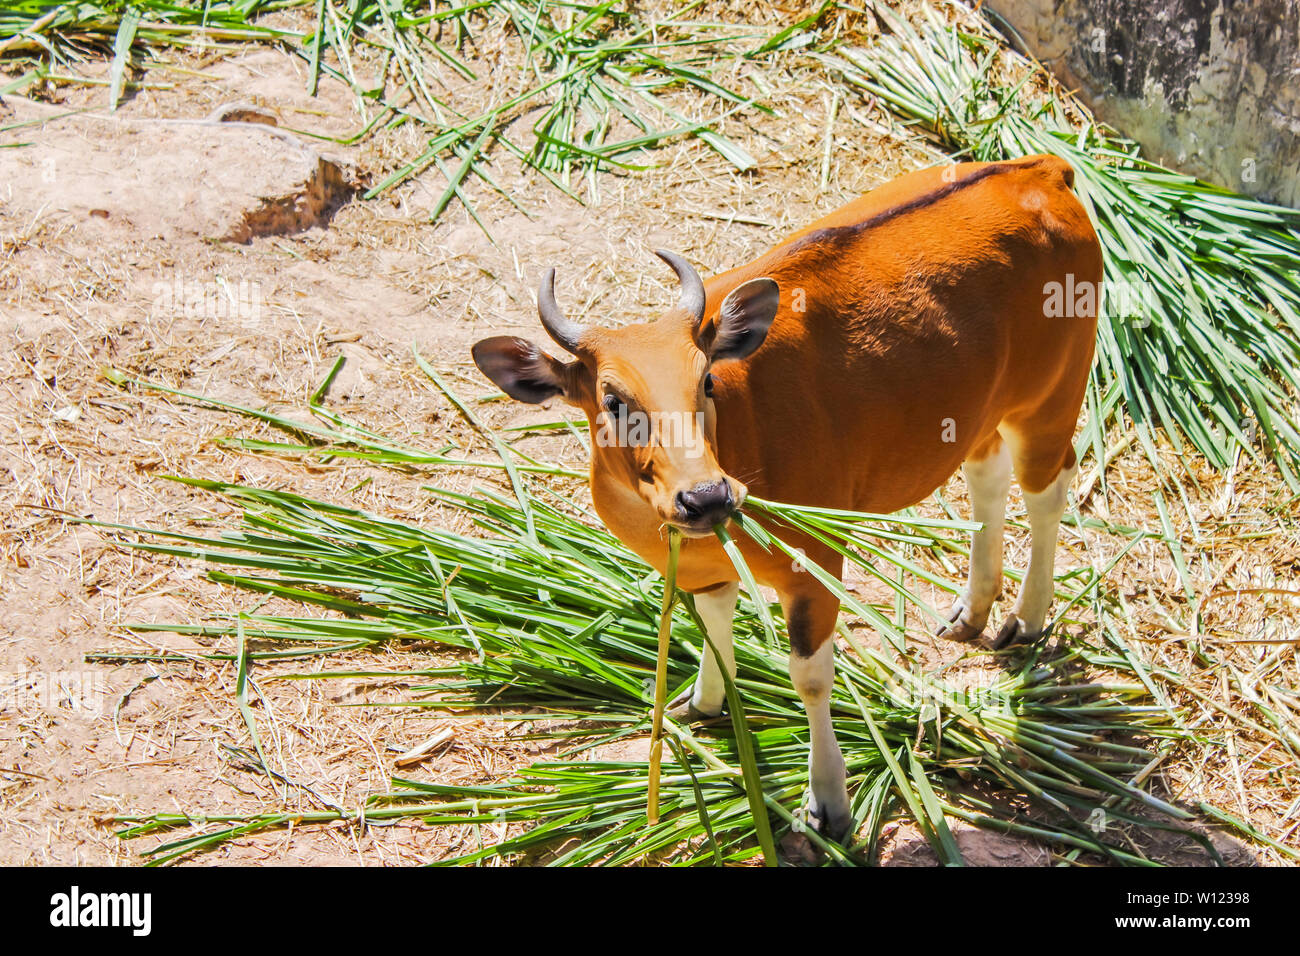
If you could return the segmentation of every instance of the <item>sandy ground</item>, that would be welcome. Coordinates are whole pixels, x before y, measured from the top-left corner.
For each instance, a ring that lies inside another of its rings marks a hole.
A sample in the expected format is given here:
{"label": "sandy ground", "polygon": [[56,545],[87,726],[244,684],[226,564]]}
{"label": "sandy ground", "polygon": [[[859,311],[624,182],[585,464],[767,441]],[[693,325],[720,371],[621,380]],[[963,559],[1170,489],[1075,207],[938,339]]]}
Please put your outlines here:
{"label": "sandy ground", "polygon": [[[468,397],[492,391],[468,360],[468,345],[488,333],[538,334],[531,291],[547,265],[559,269],[558,294],[576,318],[612,324],[651,314],[676,298],[670,277],[649,251],[662,245],[718,272],[758,254],[783,233],[902,171],[934,162],[935,154],[865,102],[837,104],[829,180],[820,186],[830,97],[808,73],[789,69],[769,77],[776,118],[740,111],[723,125],[759,159],[759,170],[742,176],[698,143],[683,142],[656,153],[657,168],[630,176],[603,175],[582,206],[502,159],[493,171],[525,213],[478,184],[472,195],[491,240],[456,202],[436,226],[426,220],[446,181],[435,169],[376,201],[345,200],[346,185],[381,173],[419,146],[419,134],[404,128],[352,147],[324,144],[338,174],[290,168],[300,148],[259,132],[234,140],[195,122],[214,141],[198,151],[177,145],[179,127],[156,120],[206,121],[223,103],[252,103],[285,126],[339,138],[360,127],[352,95],[330,80],[310,99],[302,61],[270,48],[186,59],[175,55],[143,76],[173,87],[136,92],[111,119],[102,112],[103,90],[62,87],[36,104],[10,97],[0,123],[40,118],[46,122],[0,135],[31,146],[0,151],[0,674],[7,682],[0,717],[0,863],[132,863],[150,842],[122,843],[102,821],[121,812],[350,808],[388,788],[396,756],[442,731],[441,721],[368,704],[397,696],[401,680],[265,681],[266,676],[303,667],[260,666],[254,678],[268,755],[287,781],[273,787],[248,758],[250,739],[234,702],[234,668],[198,662],[189,637],[126,630],[128,622],[196,622],[213,613],[258,608],[260,597],[212,583],[194,563],[128,552],[73,517],[161,528],[234,526],[230,505],[164,479],[179,474],[279,487],[413,521],[442,521],[418,487],[430,478],[355,465],[308,466],[220,447],[218,437],[270,435],[251,422],[157,393],[114,385],[105,367],[233,402],[296,414],[339,354],[347,363],[327,396],[331,407],[412,445],[485,449],[415,366],[412,345]],[[1295,505],[1280,495],[1266,469],[1243,462],[1229,481],[1206,474],[1190,493],[1213,527],[1198,540],[1182,527],[1200,593],[1237,588],[1296,588]],[[1212,798],[1296,847],[1296,764],[1245,730],[1227,734],[1237,751],[1207,748],[1168,766],[1168,790],[1187,800]],[[200,862],[424,863],[471,847],[469,829],[403,823],[388,827],[314,827],[267,833],[216,848]],[[455,722],[453,737],[403,776],[447,782],[497,780],[538,753],[520,727],[486,716]],[[1116,571],[1150,653],[1179,659],[1185,650],[1162,607],[1186,603],[1167,551],[1142,545]],[[1196,623],[1206,636],[1295,634],[1295,602],[1236,596],[1206,604]],[[1131,443],[1112,462],[1112,489],[1085,506],[1118,522],[1148,520],[1154,476]],[[239,216],[275,190],[308,197],[279,208],[267,235],[241,236]],[[982,863],[1051,863],[1047,850],[992,841],[973,850]],[[87,662],[85,656],[106,649],[173,654],[174,659],[144,663]],[[578,461],[573,440],[552,436],[524,446],[554,461]],[[483,410],[495,424],[512,425],[557,413],[495,404]],[[904,828],[886,842],[899,863],[928,861]],[[1065,534],[1057,567],[1096,559],[1078,534]],[[402,651],[350,656],[350,667],[398,670]],[[1227,689],[1218,709],[1187,698],[1207,727],[1219,728],[1233,697]],[[208,304],[187,310],[172,292],[197,282]],[[109,192],[143,168],[154,190]],[[1235,860],[1281,861],[1274,851],[1255,847]],[[1230,524],[1267,534],[1263,543],[1224,529]],[[230,188],[205,181],[218,166]],[[946,494],[964,501],[959,477]],[[85,106],[96,115],[59,116]],[[1024,562],[1023,541],[1008,560]]]}

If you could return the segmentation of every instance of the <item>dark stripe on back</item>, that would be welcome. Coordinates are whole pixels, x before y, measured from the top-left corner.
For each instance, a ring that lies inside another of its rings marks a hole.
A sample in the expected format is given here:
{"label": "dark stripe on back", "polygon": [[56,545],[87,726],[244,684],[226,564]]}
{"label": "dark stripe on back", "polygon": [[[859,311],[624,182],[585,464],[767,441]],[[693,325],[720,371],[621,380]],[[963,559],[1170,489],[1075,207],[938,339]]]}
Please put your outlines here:
{"label": "dark stripe on back", "polygon": [[930,206],[949,196],[994,174],[1036,167],[1042,160],[1036,160],[1029,163],[1001,163],[989,165],[938,189],[897,206],[892,207],[855,224],[825,228],[805,236],[784,250],[787,255],[818,245],[838,246],[870,229],[907,214]]}

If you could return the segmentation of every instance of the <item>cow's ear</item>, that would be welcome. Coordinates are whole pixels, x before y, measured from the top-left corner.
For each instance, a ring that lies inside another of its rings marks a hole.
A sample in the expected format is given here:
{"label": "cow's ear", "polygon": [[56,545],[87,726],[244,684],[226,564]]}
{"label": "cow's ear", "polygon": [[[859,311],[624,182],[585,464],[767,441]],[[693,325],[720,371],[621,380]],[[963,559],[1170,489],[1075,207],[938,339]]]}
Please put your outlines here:
{"label": "cow's ear", "polygon": [[480,341],[472,347],[472,356],[478,368],[510,397],[523,402],[538,404],[558,395],[567,396],[569,377],[566,364],[542,352],[538,346],[523,338],[512,336],[497,336]]}
{"label": "cow's ear", "polygon": [[779,307],[779,287],[773,279],[764,277],[745,282],[728,294],[721,304],[717,318],[703,331],[701,347],[713,362],[729,359],[740,359],[749,356],[761,346]]}

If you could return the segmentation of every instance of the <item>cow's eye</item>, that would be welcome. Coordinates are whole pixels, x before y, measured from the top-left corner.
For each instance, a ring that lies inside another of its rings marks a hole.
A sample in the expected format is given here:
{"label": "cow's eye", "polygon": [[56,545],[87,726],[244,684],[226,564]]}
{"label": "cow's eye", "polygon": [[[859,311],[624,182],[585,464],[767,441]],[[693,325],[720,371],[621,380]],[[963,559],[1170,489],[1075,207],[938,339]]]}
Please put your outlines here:
{"label": "cow's eye", "polygon": [[715,379],[712,374],[706,374],[703,387],[705,396],[711,398],[714,394]]}
{"label": "cow's eye", "polygon": [[621,418],[626,414],[627,406],[621,399],[612,394],[607,394],[602,401],[602,408],[617,418]]}

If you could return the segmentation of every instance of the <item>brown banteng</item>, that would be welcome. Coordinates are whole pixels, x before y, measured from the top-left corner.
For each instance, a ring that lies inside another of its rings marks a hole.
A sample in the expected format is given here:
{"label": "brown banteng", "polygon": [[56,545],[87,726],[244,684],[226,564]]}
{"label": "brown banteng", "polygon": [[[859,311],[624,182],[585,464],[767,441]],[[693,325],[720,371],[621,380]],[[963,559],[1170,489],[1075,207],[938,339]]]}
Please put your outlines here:
{"label": "brown banteng", "polygon": [[[976,522],[968,583],[943,634],[958,640],[979,636],[1001,587],[1004,504],[1014,468],[1024,493],[1031,530],[1031,557],[1017,601],[994,643],[1001,646],[1039,636],[1051,602],[1057,529],[1076,464],[1072,438],[1092,360],[1102,268],[1101,251],[1088,216],[1071,191],[1073,170],[1054,156],[1033,156],[1012,162],[958,165],[918,171],[875,190],[790,237],[755,261],[704,282],[682,257],[661,252],[683,285],[680,305],[656,321],[614,329],[581,326],[563,316],[554,299],[554,269],[547,272],[538,296],[541,323],[574,360],[558,361],[522,338],[495,336],[472,350],[478,367],[510,396],[531,403],[559,396],[585,411],[592,431],[591,489],[596,509],[613,533],[660,571],[666,561],[665,525],[685,532],[678,583],[693,594],[711,637],[734,673],[730,626],[738,593],[737,575],[710,529],[742,503],[747,492],[789,503],[888,513],[923,500],[963,463]],[[789,631],[791,676],[810,722],[810,813],[825,833],[839,838],[850,820],[845,775],[829,707],[838,601],[811,575],[738,535],[737,540],[758,580],[779,592]],[[705,653],[692,694],[679,704],[694,716],[720,713],[724,687],[712,654]],[[840,556],[816,541],[781,535],[835,575],[843,572]],[[1065,286],[1081,293],[1066,318],[1044,301]]]}

